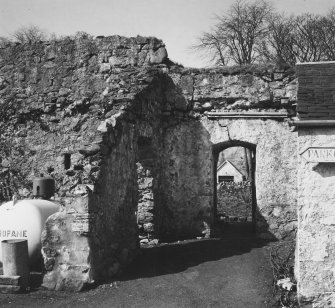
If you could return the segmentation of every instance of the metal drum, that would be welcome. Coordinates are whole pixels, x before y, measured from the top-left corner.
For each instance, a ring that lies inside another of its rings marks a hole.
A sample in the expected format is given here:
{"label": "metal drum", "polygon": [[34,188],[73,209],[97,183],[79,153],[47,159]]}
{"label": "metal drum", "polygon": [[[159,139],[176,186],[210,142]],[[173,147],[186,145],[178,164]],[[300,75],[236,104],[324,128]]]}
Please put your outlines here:
{"label": "metal drum", "polygon": [[55,191],[55,182],[53,178],[49,176],[45,176],[45,178],[41,173],[41,176],[34,179],[33,182],[33,196],[35,197],[39,197],[45,199],[49,199],[54,195]]}

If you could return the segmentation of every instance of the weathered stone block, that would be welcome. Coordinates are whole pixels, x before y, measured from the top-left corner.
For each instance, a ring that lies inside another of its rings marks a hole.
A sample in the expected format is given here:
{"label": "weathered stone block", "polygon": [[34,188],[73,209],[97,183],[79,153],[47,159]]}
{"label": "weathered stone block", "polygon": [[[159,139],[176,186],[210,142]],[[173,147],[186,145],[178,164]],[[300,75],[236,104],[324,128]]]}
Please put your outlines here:
{"label": "weathered stone block", "polygon": [[20,276],[12,276],[0,275],[0,285],[5,285],[18,286],[19,284],[19,282]]}
{"label": "weathered stone block", "polygon": [[21,292],[22,291],[20,286],[8,285],[0,285],[0,293],[5,294],[16,294]]}
{"label": "weathered stone block", "polygon": [[154,231],[154,224],[152,223],[147,223],[143,224],[144,231],[148,233],[150,233]]}
{"label": "weathered stone block", "polygon": [[149,62],[149,63],[154,64],[159,64],[164,62],[167,58],[167,52],[165,48],[166,47],[161,47],[155,51],[150,51]]}

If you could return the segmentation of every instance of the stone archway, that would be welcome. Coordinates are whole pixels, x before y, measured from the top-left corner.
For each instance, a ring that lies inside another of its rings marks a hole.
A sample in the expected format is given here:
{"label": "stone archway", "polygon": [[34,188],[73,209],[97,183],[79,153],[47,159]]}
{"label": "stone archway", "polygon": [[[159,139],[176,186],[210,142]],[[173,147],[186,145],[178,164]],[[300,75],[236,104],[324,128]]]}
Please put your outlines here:
{"label": "stone archway", "polygon": [[[297,155],[296,151],[297,143],[297,134],[291,130],[287,121],[282,119],[272,118],[270,114],[267,118],[259,114],[250,117],[246,111],[231,119],[227,113],[215,113],[215,116],[209,115],[201,120],[202,125],[208,133],[214,152],[229,146],[245,146],[253,151],[257,148],[257,164],[255,164],[254,196],[257,201],[257,207],[256,230],[259,236],[268,238],[287,239],[294,238],[297,224],[296,208],[297,200],[297,178],[296,167]],[[214,169],[215,164],[213,163],[212,169]]]}
{"label": "stone archway", "polygon": [[254,203],[257,214],[255,222],[258,235],[265,238],[293,239],[296,231],[296,201],[297,197],[296,152],[296,133],[292,132],[286,120],[274,118],[246,118],[242,115],[238,118],[215,117],[205,116],[195,121],[183,121],[165,130],[163,140],[164,150],[162,168],[162,175],[164,191],[162,190],[164,218],[161,222],[160,228],[168,234],[176,233],[176,239],[182,235],[189,238],[202,236],[202,234],[211,235],[215,224],[215,208],[214,173],[216,168],[215,153],[231,146],[244,146],[254,152],[257,147],[257,164],[254,169]]}
{"label": "stone archway", "polygon": [[235,140],[230,140],[228,141],[221,142],[213,145],[213,165],[214,163],[213,171],[214,175],[213,176],[213,211],[214,221],[217,221],[217,207],[218,201],[217,184],[217,177],[216,173],[217,171],[218,159],[219,153],[229,148],[236,147],[242,147],[250,151],[251,157],[250,175],[251,193],[251,202],[252,224],[252,231],[255,232],[257,227],[256,224],[257,207],[256,186],[255,182],[256,164],[256,145],[245,141]]}

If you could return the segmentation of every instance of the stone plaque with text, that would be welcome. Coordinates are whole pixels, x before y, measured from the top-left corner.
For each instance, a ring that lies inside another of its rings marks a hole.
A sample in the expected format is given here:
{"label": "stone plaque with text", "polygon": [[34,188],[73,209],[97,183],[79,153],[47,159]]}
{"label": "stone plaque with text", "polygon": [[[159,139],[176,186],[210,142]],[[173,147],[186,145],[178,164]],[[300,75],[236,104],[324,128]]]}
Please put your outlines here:
{"label": "stone plaque with text", "polygon": [[335,148],[329,147],[311,147],[309,148],[308,148],[303,152],[300,155],[309,162],[334,162],[335,164]]}

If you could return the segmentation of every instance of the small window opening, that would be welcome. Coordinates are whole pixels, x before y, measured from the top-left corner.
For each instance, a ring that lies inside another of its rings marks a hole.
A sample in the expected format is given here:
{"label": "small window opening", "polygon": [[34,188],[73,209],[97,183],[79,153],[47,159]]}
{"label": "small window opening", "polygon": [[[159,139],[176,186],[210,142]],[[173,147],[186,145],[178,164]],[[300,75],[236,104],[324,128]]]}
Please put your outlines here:
{"label": "small window opening", "polygon": [[71,154],[67,153],[65,153],[64,156],[64,169],[67,170],[71,167]]}

